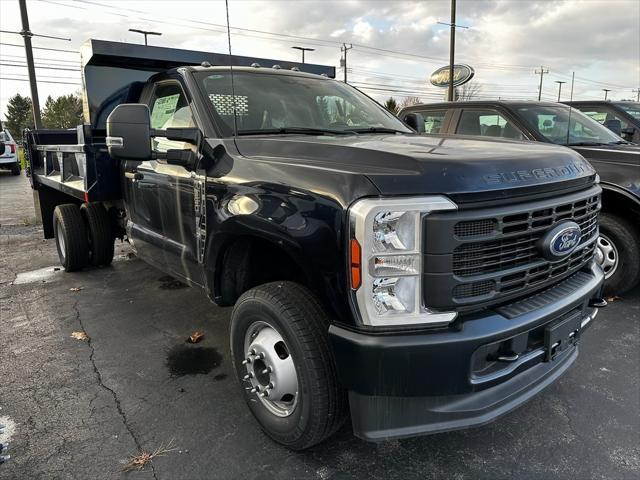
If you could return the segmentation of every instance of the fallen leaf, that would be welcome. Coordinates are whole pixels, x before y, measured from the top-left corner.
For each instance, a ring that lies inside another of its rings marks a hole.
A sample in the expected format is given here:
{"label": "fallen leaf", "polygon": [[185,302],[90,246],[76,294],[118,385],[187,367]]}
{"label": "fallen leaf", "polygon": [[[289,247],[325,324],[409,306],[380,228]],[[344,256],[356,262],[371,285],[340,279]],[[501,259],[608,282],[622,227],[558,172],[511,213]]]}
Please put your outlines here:
{"label": "fallen leaf", "polygon": [[204,336],[204,332],[199,331],[195,331],[191,336],[190,334],[189,341],[191,343],[197,343],[201,341]]}
{"label": "fallen leaf", "polygon": [[71,337],[75,339],[84,341],[89,339],[88,335],[83,331],[74,331],[73,333],[72,331]]}
{"label": "fallen leaf", "polygon": [[611,296],[610,296],[605,299],[608,303],[612,303],[618,300],[622,300],[622,297],[615,295]]}
{"label": "fallen leaf", "polygon": [[124,471],[141,470],[156,457],[162,456],[166,453],[173,451],[177,449],[174,445],[174,441],[172,438],[165,447],[164,443],[152,453],[146,452],[140,452],[139,454],[131,456],[123,468]]}
{"label": "fallen leaf", "polygon": [[82,287],[73,287],[68,290],[72,292],[77,292],[82,290],[84,288]]}

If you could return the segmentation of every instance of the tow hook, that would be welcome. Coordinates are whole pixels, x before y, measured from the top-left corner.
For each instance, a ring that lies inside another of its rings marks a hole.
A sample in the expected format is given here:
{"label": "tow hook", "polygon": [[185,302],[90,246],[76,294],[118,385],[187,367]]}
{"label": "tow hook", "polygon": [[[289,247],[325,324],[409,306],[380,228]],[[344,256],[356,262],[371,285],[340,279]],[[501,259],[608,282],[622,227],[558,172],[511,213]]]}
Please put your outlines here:
{"label": "tow hook", "polygon": [[602,308],[607,307],[608,303],[604,298],[600,298],[596,297],[597,298],[591,298],[589,301],[589,307],[596,308]]}

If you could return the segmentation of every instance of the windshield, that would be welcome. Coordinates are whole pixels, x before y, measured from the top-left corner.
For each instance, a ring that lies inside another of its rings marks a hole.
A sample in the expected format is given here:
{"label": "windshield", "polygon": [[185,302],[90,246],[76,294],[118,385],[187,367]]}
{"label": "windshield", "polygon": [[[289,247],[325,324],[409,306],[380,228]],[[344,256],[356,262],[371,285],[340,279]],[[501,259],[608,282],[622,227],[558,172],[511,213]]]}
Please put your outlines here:
{"label": "windshield", "polygon": [[640,103],[635,102],[631,103],[619,103],[615,105],[637,120],[640,120]]}
{"label": "windshield", "polygon": [[591,145],[614,144],[624,142],[624,140],[616,135],[608,129],[575,108],[571,109],[567,106],[547,106],[533,105],[516,108],[518,112],[522,115],[530,125],[548,140],[556,144],[569,145]]}
{"label": "windshield", "polygon": [[[413,133],[402,122],[372,100],[355,89],[338,81],[321,78],[313,78],[294,75],[236,72],[233,77],[237,118],[238,135],[278,133],[345,134],[351,132],[392,132]],[[224,128],[226,136],[233,133],[233,99],[231,88],[230,72],[199,72],[195,75],[204,91],[217,118]]]}

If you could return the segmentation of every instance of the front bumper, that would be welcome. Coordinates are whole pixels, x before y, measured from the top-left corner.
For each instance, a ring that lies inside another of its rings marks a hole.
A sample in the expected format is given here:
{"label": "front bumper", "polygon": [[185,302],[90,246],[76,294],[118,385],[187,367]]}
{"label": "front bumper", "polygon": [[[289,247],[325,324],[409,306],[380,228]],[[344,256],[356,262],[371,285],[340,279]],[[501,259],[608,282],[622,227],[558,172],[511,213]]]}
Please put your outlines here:
{"label": "front bumper", "polygon": [[[459,429],[484,424],[522,404],[554,381],[573,363],[578,353],[577,341],[597,313],[597,309],[588,306],[590,299],[599,297],[603,279],[602,270],[593,262],[580,275],[578,283],[573,276],[548,290],[503,308],[469,315],[445,331],[376,335],[363,333],[332,326],[329,331],[336,358],[340,380],[349,391],[350,404],[354,433],[361,438],[374,441]],[[549,347],[538,340],[550,326],[570,317],[578,329],[571,342],[551,358]],[[487,362],[486,358],[506,346],[519,353],[518,358],[507,363]]]}

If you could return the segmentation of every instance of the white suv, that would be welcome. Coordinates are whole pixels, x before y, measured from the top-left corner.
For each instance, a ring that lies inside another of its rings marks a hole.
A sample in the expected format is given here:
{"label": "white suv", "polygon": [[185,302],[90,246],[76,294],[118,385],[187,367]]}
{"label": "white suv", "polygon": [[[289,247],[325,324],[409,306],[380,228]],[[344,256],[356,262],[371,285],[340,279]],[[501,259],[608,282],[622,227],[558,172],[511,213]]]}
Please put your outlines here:
{"label": "white suv", "polygon": [[11,171],[12,175],[20,175],[20,163],[18,157],[16,143],[9,132],[4,130],[0,132],[0,141],[5,144],[4,151],[0,153],[0,169],[10,169]]}

